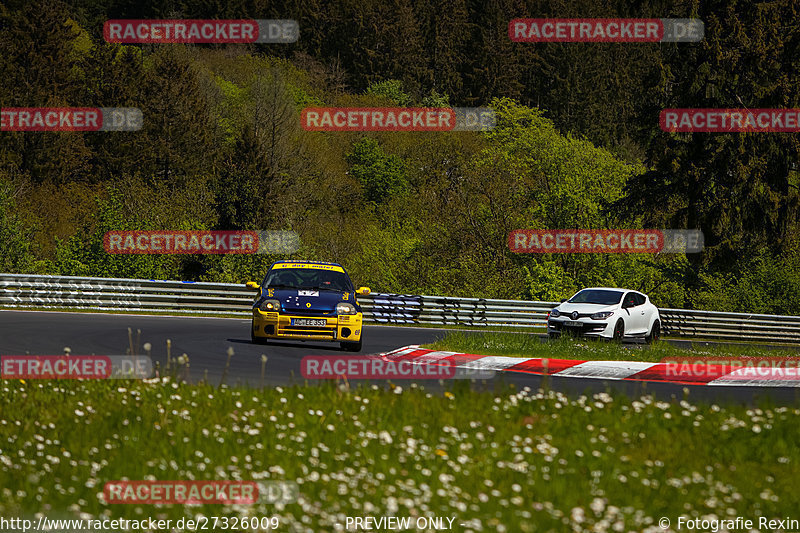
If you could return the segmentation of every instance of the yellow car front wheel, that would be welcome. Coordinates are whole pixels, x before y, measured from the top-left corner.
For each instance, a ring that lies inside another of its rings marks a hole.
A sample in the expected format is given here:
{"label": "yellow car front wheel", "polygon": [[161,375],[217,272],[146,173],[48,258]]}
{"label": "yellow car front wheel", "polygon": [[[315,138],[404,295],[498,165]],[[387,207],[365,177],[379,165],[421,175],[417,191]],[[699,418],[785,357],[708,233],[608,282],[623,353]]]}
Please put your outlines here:
{"label": "yellow car front wheel", "polygon": [[257,337],[254,333],[252,326],[251,327],[251,343],[256,344],[267,344],[267,338],[259,337]]}
{"label": "yellow car front wheel", "polygon": [[353,352],[358,352],[362,350],[362,339],[357,340],[359,341],[353,342],[341,342],[340,345],[341,349]]}

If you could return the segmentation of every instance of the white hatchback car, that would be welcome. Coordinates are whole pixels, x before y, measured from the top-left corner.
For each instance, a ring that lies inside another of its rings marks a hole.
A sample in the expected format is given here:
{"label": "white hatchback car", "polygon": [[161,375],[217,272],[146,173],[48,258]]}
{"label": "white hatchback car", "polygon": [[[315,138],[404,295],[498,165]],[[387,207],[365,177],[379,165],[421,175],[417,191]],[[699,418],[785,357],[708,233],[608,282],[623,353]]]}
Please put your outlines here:
{"label": "white hatchback car", "polygon": [[633,338],[643,338],[649,343],[659,339],[661,330],[660,312],[650,301],[647,295],[632,290],[616,288],[587,288],[578,292],[568,300],[563,301],[548,314],[548,334],[552,337],[560,336],[562,332],[594,337],[617,340]]}

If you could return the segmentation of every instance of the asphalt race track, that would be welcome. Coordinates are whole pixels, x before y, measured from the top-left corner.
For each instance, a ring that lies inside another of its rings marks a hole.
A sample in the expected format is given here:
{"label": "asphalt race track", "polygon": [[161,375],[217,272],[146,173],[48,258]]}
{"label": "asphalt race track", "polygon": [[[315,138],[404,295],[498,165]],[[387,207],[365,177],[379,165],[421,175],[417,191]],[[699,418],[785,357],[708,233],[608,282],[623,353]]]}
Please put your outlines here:
{"label": "asphalt race track", "polygon": [[[226,383],[259,386],[261,382],[261,355],[268,355],[264,384],[273,386],[305,383],[300,372],[300,361],[304,355],[355,355],[350,352],[339,351],[338,344],[330,343],[273,341],[266,345],[252,345],[249,336],[249,319],[186,317],[23,311],[4,310],[0,312],[0,355],[60,355],[65,347],[69,347],[72,355],[124,355],[129,347],[128,328],[132,329],[135,343],[137,329],[141,330],[140,347],[146,343],[152,344],[152,358],[163,366],[166,362],[166,341],[171,338],[173,358],[185,353],[190,357],[191,380],[200,380],[207,373],[210,382],[216,384],[223,373],[227,358],[226,351],[231,346],[234,350]],[[683,398],[685,388],[690,390],[690,398],[724,402],[751,403],[762,398],[781,403],[800,403],[800,389],[784,387],[769,388],[692,386],[663,383],[557,377],[545,377],[531,374],[503,373],[493,380],[474,382],[473,387],[490,388],[506,383],[536,389],[543,385],[568,394],[610,391],[632,396],[646,392],[667,399],[671,397]],[[444,336],[448,330],[368,325],[365,330],[363,355],[384,352],[403,346],[428,343]],[[439,381],[425,381],[419,383],[429,389],[439,389]]]}
{"label": "asphalt race track", "polygon": [[[177,357],[184,353],[189,355],[193,379],[201,379],[208,370],[209,381],[217,383],[225,367],[228,347],[235,349],[226,382],[233,385],[238,381],[258,385],[261,380],[261,354],[268,355],[266,383],[274,385],[291,385],[293,372],[297,383],[303,381],[300,371],[300,361],[304,355],[355,355],[351,352],[341,351],[338,343],[277,341],[272,341],[267,345],[253,345],[250,340],[250,319],[156,316],[83,313],[0,311],[0,355],[61,355],[64,347],[69,347],[72,355],[124,355],[129,348],[128,328],[132,329],[135,344],[137,329],[141,330],[139,354],[144,354],[141,345],[151,343],[153,360],[166,365],[166,340],[171,339],[171,355]],[[384,352],[409,344],[430,342],[445,335],[445,330],[368,326],[365,331],[362,355]]]}

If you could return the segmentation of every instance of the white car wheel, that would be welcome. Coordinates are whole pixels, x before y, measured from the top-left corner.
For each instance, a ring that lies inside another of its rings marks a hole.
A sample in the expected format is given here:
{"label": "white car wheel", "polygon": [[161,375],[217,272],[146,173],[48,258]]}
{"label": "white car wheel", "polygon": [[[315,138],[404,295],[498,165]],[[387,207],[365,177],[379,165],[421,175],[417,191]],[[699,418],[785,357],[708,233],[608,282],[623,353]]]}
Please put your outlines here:
{"label": "white car wheel", "polygon": [[624,322],[621,318],[616,323],[614,329],[612,340],[617,341],[622,341],[624,337],[624,333],[625,329]]}
{"label": "white car wheel", "polygon": [[660,323],[657,319],[653,324],[649,333],[645,338],[646,344],[651,344],[658,341],[660,338]]}

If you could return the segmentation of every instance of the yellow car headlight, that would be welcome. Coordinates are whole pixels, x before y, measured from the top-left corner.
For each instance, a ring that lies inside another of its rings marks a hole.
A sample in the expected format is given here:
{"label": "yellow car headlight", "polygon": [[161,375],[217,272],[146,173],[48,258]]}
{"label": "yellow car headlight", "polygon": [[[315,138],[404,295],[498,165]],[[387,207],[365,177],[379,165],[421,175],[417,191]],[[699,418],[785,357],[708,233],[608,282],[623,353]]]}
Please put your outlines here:
{"label": "yellow car headlight", "polygon": [[259,307],[260,310],[266,312],[279,312],[281,308],[281,305],[279,301],[274,299],[269,299],[262,301]]}
{"label": "yellow car headlight", "polygon": [[357,312],[355,307],[353,304],[345,302],[339,302],[336,307],[336,311],[337,315],[355,315]]}

